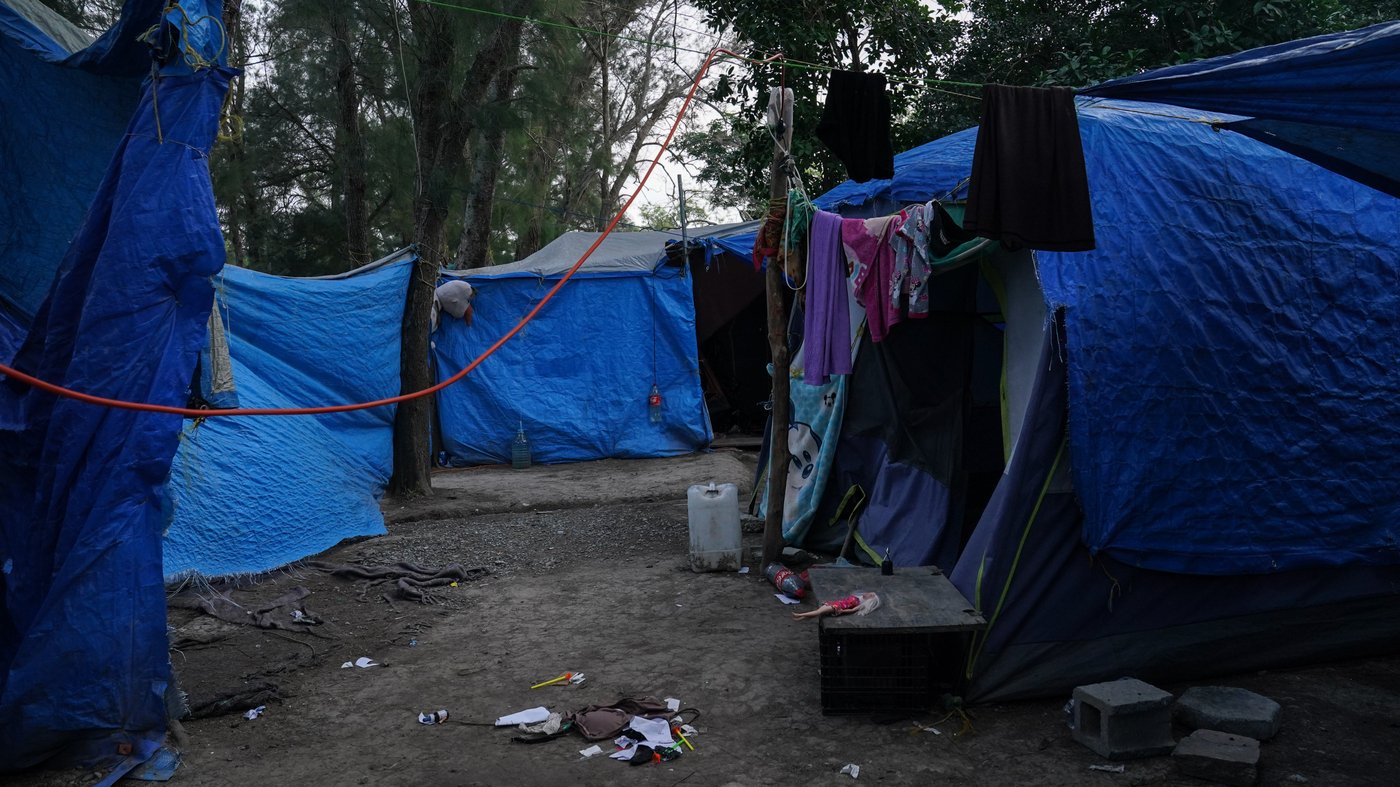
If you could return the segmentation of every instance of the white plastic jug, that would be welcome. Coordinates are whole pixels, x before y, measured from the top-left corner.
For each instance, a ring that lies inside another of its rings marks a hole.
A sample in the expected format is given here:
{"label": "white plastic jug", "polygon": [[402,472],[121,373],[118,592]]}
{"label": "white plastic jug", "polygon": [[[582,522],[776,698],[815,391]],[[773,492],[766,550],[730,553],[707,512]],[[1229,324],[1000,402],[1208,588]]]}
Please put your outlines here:
{"label": "white plastic jug", "polygon": [[738,571],[741,562],[742,542],[737,486],[731,483],[719,484],[712,482],[706,485],[699,484],[690,486],[688,492],[688,505],[691,569],[696,572],[719,571]]}

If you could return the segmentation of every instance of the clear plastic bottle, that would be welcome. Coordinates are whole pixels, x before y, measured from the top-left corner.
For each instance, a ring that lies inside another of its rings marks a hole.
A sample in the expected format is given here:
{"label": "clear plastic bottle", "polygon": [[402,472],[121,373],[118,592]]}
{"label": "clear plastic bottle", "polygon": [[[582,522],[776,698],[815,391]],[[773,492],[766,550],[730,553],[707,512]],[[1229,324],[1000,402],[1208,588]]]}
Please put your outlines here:
{"label": "clear plastic bottle", "polygon": [[513,468],[518,469],[528,468],[531,464],[530,444],[523,430],[523,421],[521,421],[518,432],[511,446],[511,458]]}
{"label": "clear plastic bottle", "polygon": [[648,399],[649,417],[650,423],[661,423],[662,419],[662,408],[663,400],[657,384],[653,383]]}

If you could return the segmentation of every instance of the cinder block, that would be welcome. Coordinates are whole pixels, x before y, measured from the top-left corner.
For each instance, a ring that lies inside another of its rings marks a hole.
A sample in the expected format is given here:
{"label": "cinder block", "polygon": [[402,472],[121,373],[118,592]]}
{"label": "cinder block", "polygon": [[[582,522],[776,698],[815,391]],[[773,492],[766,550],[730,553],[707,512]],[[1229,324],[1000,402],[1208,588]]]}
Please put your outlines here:
{"label": "cinder block", "polygon": [[1260,750],[1259,741],[1249,737],[1212,730],[1197,730],[1180,742],[1172,753],[1173,760],[1182,774],[1237,787],[1249,787],[1257,781]]}
{"label": "cinder block", "polygon": [[1171,694],[1139,680],[1124,679],[1116,681],[1082,686],[1074,688],[1073,738],[1101,756],[1112,759],[1129,759],[1155,756],[1171,752],[1175,744],[1171,734]]}
{"label": "cinder block", "polygon": [[1190,730],[1205,729],[1245,736],[1262,741],[1270,738],[1279,731],[1281,707],[1278,703],[1261,695],[1240,688],[1213,686],[1191,687],[1174,703],[1173,712],[1175,721]]}

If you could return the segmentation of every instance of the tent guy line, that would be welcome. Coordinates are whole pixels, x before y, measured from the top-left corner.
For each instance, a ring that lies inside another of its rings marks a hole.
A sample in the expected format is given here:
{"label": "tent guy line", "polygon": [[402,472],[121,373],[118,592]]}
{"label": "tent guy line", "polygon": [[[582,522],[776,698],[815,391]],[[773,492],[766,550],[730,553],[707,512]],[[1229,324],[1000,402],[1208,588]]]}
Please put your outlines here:
{"label": "tent guy line", "polygon": [[[710,51],[693,80],[689,90],[666,136],[639,182],[639,188],[634,190],[598,237],[531,310],[500,338],[469,364],[449,378],[434,385],[415,392],[364,402],[334,405],[293,408],[230,408],[196,409],[108,398],[74,390],[43,380],[0,362],[0,374],[49,393],[87,403],[111,408],[180,415],[189,418],[206,418],[218,416],[283,416],[328,414],[382,407],[434,394],[460,381],[524,328],[574,275],[612,232],[632,205],[672,142],[702,80],[717,57],[726,56],[748,59],[727,49],[714,48]],[[783,61],[783,54],[775,54],[760,62]]]}

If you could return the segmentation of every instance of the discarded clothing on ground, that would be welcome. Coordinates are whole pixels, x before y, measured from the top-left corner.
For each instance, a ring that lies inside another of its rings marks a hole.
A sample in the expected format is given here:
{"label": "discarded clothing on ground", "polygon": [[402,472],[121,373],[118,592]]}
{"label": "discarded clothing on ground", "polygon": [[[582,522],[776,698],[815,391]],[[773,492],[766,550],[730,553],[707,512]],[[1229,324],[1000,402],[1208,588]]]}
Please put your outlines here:
{"label": "discarded clothing on ground", "polygon": [[512,742],[527,743],[538,743],[548,741],[565,735],[573,730],[573,722],[564,718],[562,714],[555,712],[551,712],[545,721],[530,724],[522,723],[518,725],[518,730],[522,733],[511,738]]}
{"label": "discarded clothing on ground", "polygon": [[260,628],[293,631],[304,631],[306,626],[322,623],[319,616],[306,611],[301,602],[312,594],[306,587],[297,587],[272,600],[253,607],[246,607],[233,600],[229,595],[213,590],[208,595],[190,594],[181,594],[168,599],[167,607],[196,610],[230,623],[252,625]]}
{"label": "discarded clothing on ground", "polygon": [[673,714],[665,703],[652,697],[625,698],[609,705],[591,705],[569,714],[565,718],[571,721],[585,739],[592,741],[614,738],[627,728],[633,717],[654,718],[665,718]]}
{"label": "discarded clothing on ground", "polygon": [[308,568],[342,578],[363,581],[365,590],[386,583],[393,583],[398,598],[426,603],[434,601],[428,589],[481,578],[489,574],[489,569],[482,567],[466,568],[456,562],[440,568],[423,567],[407,562],[402,562],[387,566],[366,566],[355,564],[336,564],[313,561],[303,565]]}

